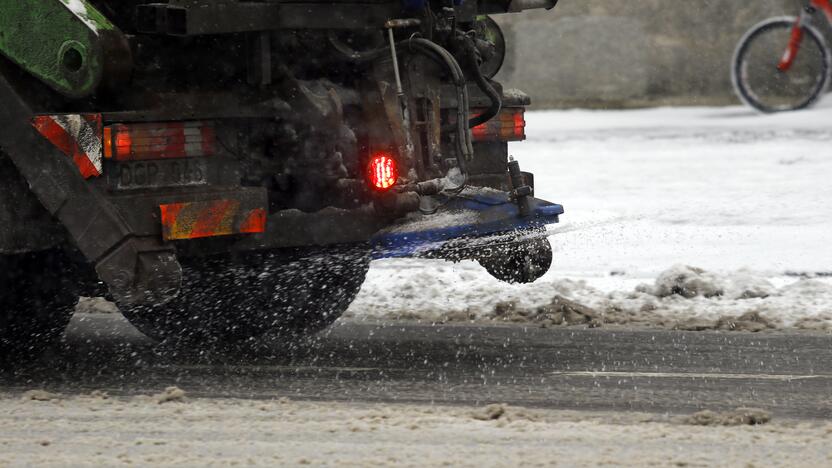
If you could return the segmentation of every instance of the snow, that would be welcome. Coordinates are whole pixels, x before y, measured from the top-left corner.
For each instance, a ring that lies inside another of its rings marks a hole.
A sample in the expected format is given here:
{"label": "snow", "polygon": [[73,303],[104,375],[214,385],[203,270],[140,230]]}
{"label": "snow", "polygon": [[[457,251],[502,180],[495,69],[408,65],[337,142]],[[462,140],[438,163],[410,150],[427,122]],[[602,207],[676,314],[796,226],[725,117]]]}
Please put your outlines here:
{"label": "snow", "polygon": [[691,264],[708,269],[731,270],[745,267],[777,274],[786,270],[825,271],[832,263],[832,249],[826,247],[831,239],[832,187],[827,181],[832,169],[831,130],[828,125],[832,108],[765,117],[740,108],[713,109],[697,108],[612,112],[571,111],[534,114],[529,118],[529,141],[514,150],[526,169],[535,172],[539,197],[558,200],[566,206],[565,226],[588,227],[556,236],[560,270],[594,272],[615,269],[631,272],[655,274],[675,263]]}
{"label": "snow", "polygon": [[386,233],[403,233],[424,231],[441,229],[454,226],[468,224],[476,222],[478,216],[477,212],[469,210],[461,210],[457,211],[441,212],[428,216],[424,216],[420,214],[411,216],[405,219],[402,223],[391,226],[383,231]]}
{"label": "snow", "polygon": [[695,421],[679,416],[600,412],[584,413],[494,405],[476,409],[454,406],[293,401],[283,398],[260,400],[196,398],[161,404],[153,397],[112,398],[99,390],[85,396],[53,395],[48,399],[33,399],[12,394],[0,394],[0,465],[5,466],[230,466],[234,465],[285,466],[473,466],[551,466],[555,461],[570,466],[790,466],[798,459],[806,466],[829,465],[829,436],[832,426],[829,422],[803,422],[777,419],[759,426],[692,425],[717,423],[730,415],[700,412]]}
{"label": "snow", "polygon": [[[603,311],[611,307],[681,320],[693,318],[715,319],[756,311],[779,326],[832,325],[832,247],[832,184],[828,183],[832,168],[832,102],[809,111],[764,116],[741,107],[715,108],[667,108],[619,111],[576,110],[528,113],[527,142],[510,146],[522,168],[535,173],[537,196],[566,206],[563,222],[550,230],[556,258],[553,269],[536,284],[516,286],[499,283],[471,261],[456,265],[424,260],[385,260],[374,263],[361,293],[350,310],[352,317],[397,316],[435,318],[458,312],[477,317],[487,316],[499,302],[514,301],[523,307],[539,307],[559,294]],[[661,282],[689,266],[701,269],[698,293],[686,297],[661,291]],[[709,287],[722,288],[720,293],[705,290]]]}

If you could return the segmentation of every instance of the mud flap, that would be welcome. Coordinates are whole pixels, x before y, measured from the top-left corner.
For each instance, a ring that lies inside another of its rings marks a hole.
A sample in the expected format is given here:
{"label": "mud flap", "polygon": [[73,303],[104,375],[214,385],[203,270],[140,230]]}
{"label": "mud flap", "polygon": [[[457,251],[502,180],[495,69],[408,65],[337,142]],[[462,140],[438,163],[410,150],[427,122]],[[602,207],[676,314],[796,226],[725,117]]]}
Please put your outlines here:
{"label": "mud flap", "polygon": [[454,260],[473,258],[478,249],[505,242],[517,242],[520,238],[544,235],[546,225],[557,223],[564,210],[562,206],[531,197],[527,198],[528,215],[522,216],[519,207],[508,193],[486,188],[468,187],[458,195],[444,201],[441,207],[434,214],[413,214],[376,234],[372,240],[374,258],[429,257],[439,257]]}

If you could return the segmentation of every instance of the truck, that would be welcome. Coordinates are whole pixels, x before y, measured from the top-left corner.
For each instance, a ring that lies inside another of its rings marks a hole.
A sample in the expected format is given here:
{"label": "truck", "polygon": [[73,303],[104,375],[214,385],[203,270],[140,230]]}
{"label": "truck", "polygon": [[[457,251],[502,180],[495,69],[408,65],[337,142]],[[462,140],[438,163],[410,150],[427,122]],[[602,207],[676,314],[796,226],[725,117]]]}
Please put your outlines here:
{"label": "truck", "polygon": [[492,15],[554,8],[555,0],[0,0],[0,351],[5,356],[39,352],[63,334],[80,296],[107,297],[139,331],[152,338],[199,347],[225,346],[269,334],[288,341],[313,334],[333,323],[355,299],[373,259],[410,257],[478,261],[495,279],[515,283],[535,282],[552,266],[552,251],[545,229],[563,214],[563,206],[534,198],[534,179],[509,155],[508,144],[525,139],[525,112],[531,98],[494,80],[506,56],[506,38]]}

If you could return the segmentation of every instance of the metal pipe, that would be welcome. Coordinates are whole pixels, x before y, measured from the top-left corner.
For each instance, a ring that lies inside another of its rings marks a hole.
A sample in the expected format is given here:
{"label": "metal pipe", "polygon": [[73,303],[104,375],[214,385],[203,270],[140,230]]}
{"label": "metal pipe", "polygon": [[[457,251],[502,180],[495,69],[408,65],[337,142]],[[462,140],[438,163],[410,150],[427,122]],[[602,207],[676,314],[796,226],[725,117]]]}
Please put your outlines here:
{"label": "metal pipe", "polygon": [[394,34],[392,28],[388,28],[388,37],[393,64],[395,78],[398,97],[399,95],[400,101],[404,96],[403,88],[402,86],[397,55]]}

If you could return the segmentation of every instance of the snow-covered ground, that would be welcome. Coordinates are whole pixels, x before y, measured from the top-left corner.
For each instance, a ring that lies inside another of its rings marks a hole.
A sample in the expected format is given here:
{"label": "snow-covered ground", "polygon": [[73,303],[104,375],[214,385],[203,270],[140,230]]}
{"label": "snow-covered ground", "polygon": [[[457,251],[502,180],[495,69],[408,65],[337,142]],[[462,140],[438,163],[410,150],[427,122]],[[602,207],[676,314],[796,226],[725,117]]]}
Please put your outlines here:
{"label": "snow-covered ground", "polygon": [[[385,260],[374,263],[363,290],[349,312],[354,318],[391,315],[427,318],[493,316],[496,304],[507,301],[525,310],[549,303],[557,294],[591,307],[615,322],[658,322],[663,326],[694,318],[710,320],[756,312],[773,326],[828,327],[832,320],[832,245],[832,103],[809,111],[768,116],[756,114],[744,108],[668,108],[627,111],[551,111],[528,113],[527,141],[510,147],[524,169],[535,173],[538,197],[565,205],[562,223],[551,230],[556,262],[550,273],[533,285],[513,286],[498,283],[472,262],[455,265],[424,261]],[[695,293],[687,299],[670,291],[681,278]],[[692,270],[682,266],[694,266],[706,271]]]}
{"label": "snow-covered ground", "polygon": [[494,406],[480,408],[323,402],[298,402],[286,400],[183,399],[165,401],[156,397],[110,398],[101,392],[76,396],[55,395],[35,390],[23,396],[0,394],[0,465],[5,466],[305,466],[359,467],[402,466],[411,467],[446,466],[465,467],[566,466],[582,467],[613,466],[828,466],[831,459],[828,441],[832,423],[778,420],[762,425],[725,426],[706,412],[690,418],[640,414],[586,413]]}

